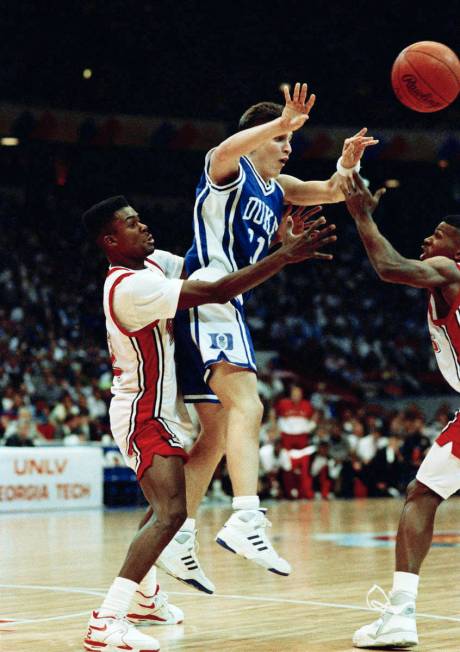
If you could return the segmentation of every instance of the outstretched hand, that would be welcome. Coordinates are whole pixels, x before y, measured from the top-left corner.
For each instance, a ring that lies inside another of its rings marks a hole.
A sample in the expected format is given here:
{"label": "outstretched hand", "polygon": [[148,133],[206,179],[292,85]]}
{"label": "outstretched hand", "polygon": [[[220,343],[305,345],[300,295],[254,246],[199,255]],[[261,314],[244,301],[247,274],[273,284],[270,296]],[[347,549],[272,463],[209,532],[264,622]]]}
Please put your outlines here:
{"label": "outstretched hand", "polygon": [[287,258],[287,263],[294,263],[311,258],[315,259],[330,260],[334,257],[330,254],[318,252],[321,248],[336,241],[337,237],[332,235],[336,228],[334,224],[319,228],[326,224],[326,220],[323,216],[313,221],[309,222],[305,229],[299,234],[294,233],[294,221],[290,215],[286,222],[286,229],[283,237],[281,250]]}
{"label": "outstretched hand", "polygon": [[277,244],[283,240],[285,234],[287,223],[287,218],[292,216],[293,224],[293,231],[295,234],[302,233],[306,227],[308,220],[322,210],[322,206],[318,206],[311,208],[307,208],[302,206],[294,209],[293,205],[289,204],[284,209],[280,224],[277,231],[272,240],[271,245],[272,246]]}
{"label": "outstretched hand", "polygon": [[345,139],[342,151],[342,165],[347,168],[352,168],[359,162],[366,148],[370,146],[378,144],[379,140],[373,138],[365,135],[367,132],[367,128],[363,128],[352,137]]}
{"label": "outstretched hand", "polygon": [[306,83],[301,84],[297,82],[294,88],[292,99],[287,84],[283,89],[285,101],[285,105],[281,117],[282,124],[286,132],[294,131],[301,128],[309,117],[309,113],[315,103],[316,97],[313,93],[307,100],[308,88]]}
{"label": "outstretched hand", "polygon": [[345,201],[348,209],[351,215],[354,219],[359,219],[371,217],[377,207],[382,196],[386,191],[385,187],[380,188],[373,194],[370,192],[363,179],[358,173],[354,172],[352,178],[345,178],[341,185],[341,189],[345,197]]}

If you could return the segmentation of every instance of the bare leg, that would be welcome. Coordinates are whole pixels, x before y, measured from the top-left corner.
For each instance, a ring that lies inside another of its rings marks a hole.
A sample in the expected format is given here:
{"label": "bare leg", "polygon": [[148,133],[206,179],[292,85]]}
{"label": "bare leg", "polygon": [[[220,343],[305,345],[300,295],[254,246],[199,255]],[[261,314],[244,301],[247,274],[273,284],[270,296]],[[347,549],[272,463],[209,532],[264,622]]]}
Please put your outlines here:
{"label": "bare leg", "polygon": [[215,470],[225,452],[225,417],[224,410],[220,404],[203,403],[196,406],[201,426],[200,434],[189,453],[189,459],[185,467],[185,473],[187,492],[187,512],[190,517],[195,518],[197,510],[208,488]]}
{"label": "bare leg", "polygon": [[218,396],[225,411],[225,430],[227,463],[233,490],[234,496],[252,496],[257,495],[259,458],[259,434],[263,407],[258,395],[256,373],[222,362],[213,366],[212,374],[209,384],[214,393]]}
{"label": "bare leg", "polygon": [[144,494],[155,514],[155,517],[148,513],[144,517],[145,523],[137,533],[130,546],[124,563],[118,576],[140,583],[155,561],[185,520],[187,515],[186,508],[185,483],[183,460],[177,456],[167,457],[156,455],[150,468],[145,472],[140,484]]}
{"label": "bare leg", "polygon": [[436,510],[443,500],[440,496],[415,479],[408,487],[406,500],[400,520],[396,543],[396,571],[418,574],[422,563],[431,547]]}

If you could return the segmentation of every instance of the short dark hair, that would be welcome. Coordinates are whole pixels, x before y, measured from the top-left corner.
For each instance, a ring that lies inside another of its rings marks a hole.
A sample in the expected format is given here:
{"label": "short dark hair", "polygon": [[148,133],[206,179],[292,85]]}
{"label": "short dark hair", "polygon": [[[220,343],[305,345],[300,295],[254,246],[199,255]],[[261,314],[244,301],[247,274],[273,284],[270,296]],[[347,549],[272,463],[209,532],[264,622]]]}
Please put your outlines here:
{"label": "short dark hair", "polygon": [[82,214],[82,221],[86,230],[94,239],[98,238],[102,230],[108,223],[112,221],[115,212],[130,205],[124,196],[115,196],[106,199],[92,206]]}
{"label": "short dark hair", "polygon": [[460,215],[449,215],[445,217],[444,217],[442,221],[443,221],[459,230],[460,230]]}
{"label": "short dark hair", "polygon": [[271,102],[260,102],[260,103],[253,105],[244,112],[239,121],[239,129],[241,130],[264,124],[281,116],[283,110],[283,106],[279,104]]}

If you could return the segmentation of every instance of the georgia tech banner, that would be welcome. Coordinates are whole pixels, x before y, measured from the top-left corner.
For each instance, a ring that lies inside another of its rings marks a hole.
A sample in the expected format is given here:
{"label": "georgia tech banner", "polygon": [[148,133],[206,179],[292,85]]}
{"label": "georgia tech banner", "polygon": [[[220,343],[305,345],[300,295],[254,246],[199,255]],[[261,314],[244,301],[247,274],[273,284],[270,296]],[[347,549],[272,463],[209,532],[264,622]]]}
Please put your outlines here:
{"label": "georgia tech banner", "polygon": [[10,512],[28,510],[66,509],[88,507],[96,507],[102,505],[103,489],[103,473],[102,450],[97,447],[47,447],[25,448],[4,447],[0,449],[0,512]]}

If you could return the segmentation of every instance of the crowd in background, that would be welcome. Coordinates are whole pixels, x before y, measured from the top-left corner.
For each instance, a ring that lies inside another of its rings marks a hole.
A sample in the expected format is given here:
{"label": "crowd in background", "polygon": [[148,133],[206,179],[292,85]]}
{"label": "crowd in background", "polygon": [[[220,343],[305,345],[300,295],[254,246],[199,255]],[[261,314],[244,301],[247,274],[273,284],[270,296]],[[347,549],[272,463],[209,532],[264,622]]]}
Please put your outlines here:
{"label": "crowd in background", "polygon": [[[448,410],[441,411],[434,423],[426,425],[422,410],[416,407],[405,413],[388,413],[368,407],[379,399],[445,393],[447,388],[436,368],[425,323],[426,299],[421,291],[381,283],[370,267],[343,207],[330,212],[338,225],[339,239],[332,263],[310,263],[289,268],[255,291],[247,309],[256,350],[271,352],[260,368],[259,389],[267,410],[261,437],[262,490],[268,495],[296,497],[359,495],[359,491],[374,495],[398,493],[412,476],[428,445],[448,417]],[[8,189],[0,192],[0,428],[0,440],[5,446],[32,441],[98,442],[110,435],[108,408],[110,400],[111,368],[105,341],[105,327],[101,300],[106,264],[79,224],[82,210],[88,207],[60,192],[30,193]],[[136,196],[133,203],[151,227],[159,246],[183,255],[191,241],[192,202],[162,202]],[[311,407],[302,445],[288,446],[280,424],[279,397],[288,395],[293,378],[303,389]],[[389,485],[382,477],[392,477]],[[226,483],[224,472],[219,482]]]}

